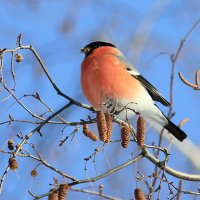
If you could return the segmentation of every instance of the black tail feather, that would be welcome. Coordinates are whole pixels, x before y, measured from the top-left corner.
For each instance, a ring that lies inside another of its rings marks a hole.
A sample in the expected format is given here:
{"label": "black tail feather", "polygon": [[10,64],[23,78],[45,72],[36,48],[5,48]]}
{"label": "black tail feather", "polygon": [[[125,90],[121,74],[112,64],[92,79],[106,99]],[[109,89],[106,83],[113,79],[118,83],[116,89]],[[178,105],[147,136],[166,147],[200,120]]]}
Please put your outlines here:
{"label": "black tail feather", "polygon": [[168,119],[168,123],[169,124],[165,125],[164,129],[165,128],[178,139],[178,140],[182,142],[185,138],[186,139],[187,136],[185,132],[181,130],[181,129]]}

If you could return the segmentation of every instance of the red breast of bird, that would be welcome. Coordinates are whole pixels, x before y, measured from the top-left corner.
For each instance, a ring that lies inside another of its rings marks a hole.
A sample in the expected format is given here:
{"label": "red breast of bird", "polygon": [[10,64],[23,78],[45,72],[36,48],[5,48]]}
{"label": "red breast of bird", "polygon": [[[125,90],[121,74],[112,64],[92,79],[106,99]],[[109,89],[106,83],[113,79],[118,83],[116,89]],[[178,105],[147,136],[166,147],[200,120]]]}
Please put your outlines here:
{"label": "red breast of bird", "polygon": [[90,55],[86,57],[82,63],[81,82],[82,88],[84,94],[88,100],[96,109],[100,109],[100,107],[109,101],[113,102],[113,106],[119,105],[131,107],[133,109],[139,105],[140,109],[137,108],[137,112],[143,112],[148,104],[152,104],[153,102],[146,90],[137,79],[133,78],[127,71],[125,63],[118,58],[122,57],[123,59],[123,55],[118,49],[111,47],[107,46],[95,49]]}

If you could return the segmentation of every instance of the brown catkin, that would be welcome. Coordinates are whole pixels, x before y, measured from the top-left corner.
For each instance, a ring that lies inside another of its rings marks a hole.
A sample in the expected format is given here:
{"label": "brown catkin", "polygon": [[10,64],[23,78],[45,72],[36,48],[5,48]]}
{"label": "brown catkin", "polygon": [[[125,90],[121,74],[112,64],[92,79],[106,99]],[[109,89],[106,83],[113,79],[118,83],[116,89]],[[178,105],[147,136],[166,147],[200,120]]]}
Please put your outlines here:
{"label": "brown catkin", "polygon": [[58,200],[58,193],[56,189],[54,188],[53,188],[48,192],[53,192],[48,196],[48,200]]}
{"label": "brown catkin", "polygon": [[112,119],[113,121],[112,115],[106,113],[105,115],[107,126],[107,137],[106,142],[110,142],[111,141],[112,131]]}
{"label": "brown catkin", "polygon": [[124,125],[121,129],[121,144],[123,148],[127,148],[129,144],[130,138],[130,130],[129,125],[125,124],[127,125]]}
{"label": "brown catkin", "polygon": [[100,190],[103,190],[104,186],[105,185],[100,184],[99,187]]}
{"label": "brown catkin", "polygon": [[70,187],[66,184],[60,184],[58,192],[58,199],[61,200],[65,200],[67,192],[69,188]]}
{"label": "brown catkin", "polygon": [[93,134],[93,132],[89,130],[89,128],[87,124],[84,124],[83,127],[83,134],[87,137],[94,141],[97,141],[98,139],[98,138],[95,134],[94,132]]}
{"label": "brown catkin", "polygon": [[23,56],[20,54],[16,54],[15,56],[16,62],[20,62],[23,61]]}
{"label": "brown catkin", "polygon": [[20,145],[20,144],[19,142],[16,146],[16,149],[20,148],[19,147],[21,148],[19,150],[19,152],[21,152],[23,148],[23,146],[20,147]]}
{"label": "brown catkin", "polygon": [[107,140],[107,126],[105,114],[103,111],[98,111],[97,114],[97,126],[99,134],[99,137],[101,141],[106,142]]}
{"label": "brown catkin", "polygon": [[10,169],[15,171],[16,169],[17,171],[18,165],[18,164],[15,158],[9,158],[9,161],[8,161]]}
{"label": "brown catkin", "polygon": [[102,194],[104,186],[105,185],[100,184],[99,187],[99,193]]}
{"label": "brown catkin", "polygon": [[146,200],[145,196],[143,192],[140,188],[136,188],[134,192],[135,196],[135,199],[138,200]]}
{"label": "brown catkin", "polygon": [[34,177],[38,176],[37,175],[37,173],[36,169],[33,169],[31,172],[31,176]]}
{"label": "brown catkin", "polygon": [[9,139],[8,142],[8,149],[12,151],[13,149],[14,151],[14,140],[13,139]]}
{"label": "brown catkin", "polygon": [[146,134],[146,123],[144,118],[140,116],[139,117],[137,121],[137,143],[139,147],[143,147],[144,146],[144,142]]}

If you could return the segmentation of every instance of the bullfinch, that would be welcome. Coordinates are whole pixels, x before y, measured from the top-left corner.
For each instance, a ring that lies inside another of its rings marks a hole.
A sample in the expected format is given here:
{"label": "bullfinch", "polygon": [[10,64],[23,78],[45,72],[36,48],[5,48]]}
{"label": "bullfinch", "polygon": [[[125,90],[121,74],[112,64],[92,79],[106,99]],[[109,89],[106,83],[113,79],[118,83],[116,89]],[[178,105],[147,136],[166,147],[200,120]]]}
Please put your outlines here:
{"label": "bullfinch", "polygon": [[165,106],[170,106],[170,104],[149,81],[148,81],[137,71],[135,67],[130,64],[125,57],[113,44],[101,41],[97,41],[89,44],[80,50],[86,55],[81,65],[81,84],[84,95],[94,108],[98,110],[103,109],[103,111],[118,114],[124,114],[125,117],[135,114],[141,115],[147,122],[154,123],[162,126],[172,134],[181,142],[188,136],[183,131],[165,116],[155,103],[154,101],[159,102]]}

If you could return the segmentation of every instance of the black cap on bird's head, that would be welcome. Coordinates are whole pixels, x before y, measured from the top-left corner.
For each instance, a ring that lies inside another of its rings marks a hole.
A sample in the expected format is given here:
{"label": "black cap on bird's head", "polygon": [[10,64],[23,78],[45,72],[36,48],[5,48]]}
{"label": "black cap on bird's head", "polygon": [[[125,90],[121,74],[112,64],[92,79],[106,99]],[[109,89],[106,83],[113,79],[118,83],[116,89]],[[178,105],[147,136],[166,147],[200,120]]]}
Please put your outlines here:
{"label": "black cap on bird's head", "polygon": [[95,42],[91,42],[93,43],[88,44],[83,48],[81,49],[81,53],[84,53],[85,54],[85,58],[86,57],[92,53],[94,49],[104,46],[108,46],[116,48],[115,47],[113,44],[107,42],[97,41]]}

